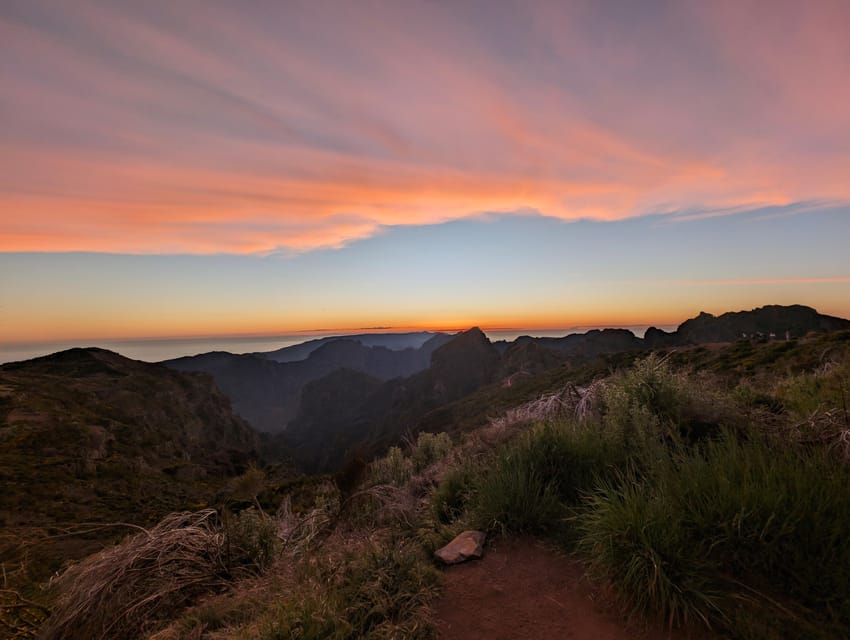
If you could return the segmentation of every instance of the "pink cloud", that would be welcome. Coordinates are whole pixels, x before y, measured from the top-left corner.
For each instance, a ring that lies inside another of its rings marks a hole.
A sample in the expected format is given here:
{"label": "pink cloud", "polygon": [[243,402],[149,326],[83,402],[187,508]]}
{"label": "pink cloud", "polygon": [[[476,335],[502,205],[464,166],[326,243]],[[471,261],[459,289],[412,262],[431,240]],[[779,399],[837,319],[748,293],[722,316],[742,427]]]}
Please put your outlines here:
{"label": "pink cloud", "polygon": [[850,40],[841,34],[850,17],[845,3],[778,4],[766,18],[760,5],[744,3],[681,3],[664,10],[646,6],[647,15],[620,15],[601,5],[499,3],[485,16],[470,16],[463,7],[442,4],[314,3],[241,8],[208,6],[189,15],[182,5],[81,4],[59,24],[44,19],[46,8],[33,1],[31,13],[0,15],[0,33],[11,60],[1,68],[6,119],[0,133],[0,251],[222,252],[253,253],[341,246],[391,225],[436,223],[492,211],[532,210],[563,219],[618,219],[662,211],[736,210],[810,200],[850,200],[850,87]]}

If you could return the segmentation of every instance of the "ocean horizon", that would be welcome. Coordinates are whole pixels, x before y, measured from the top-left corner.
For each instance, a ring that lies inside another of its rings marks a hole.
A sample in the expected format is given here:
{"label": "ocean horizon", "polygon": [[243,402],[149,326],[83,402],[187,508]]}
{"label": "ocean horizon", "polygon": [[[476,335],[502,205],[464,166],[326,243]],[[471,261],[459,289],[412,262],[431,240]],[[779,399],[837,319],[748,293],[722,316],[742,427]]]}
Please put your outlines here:
{"label": "ocean horizon", "polygon": [[[191,356],[214,351],[225,351],[236,354],[266,352],[303,343],[312,340],[335,336],[360,335],[368,332],[345,333],[341,331],[303,335],[254,336],[186,338],[116,339],[87,339],[0,344],[0,364],[31,359],[77,347],[85,348],[96,347],[110,350],[132,359],[148,362],[156,362],[186,356]],[[555,329],[509,329],[483,330],[491,341],[512,341],[523,335],[535,337],[561,337],[575,333],[583,333],[594,329],[613,328],[602,326]],[[650,324],[614,327],[631,330],[637,337],[642,337]],[[674,330],[676,325],[660,325],[661,330]]]}

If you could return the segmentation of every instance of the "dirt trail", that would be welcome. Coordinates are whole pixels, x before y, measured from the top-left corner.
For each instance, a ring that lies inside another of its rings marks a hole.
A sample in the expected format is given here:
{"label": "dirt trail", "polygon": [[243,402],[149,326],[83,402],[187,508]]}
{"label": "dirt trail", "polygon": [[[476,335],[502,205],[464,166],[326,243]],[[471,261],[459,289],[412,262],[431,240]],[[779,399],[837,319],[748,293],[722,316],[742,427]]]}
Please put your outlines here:
{"label": "dirt trail", "polygon": [[440,640],[515,640],[519,639],[552,640],[682,640],[691,636],[681,633],[670,633],[662,629],[640,629],[626,624],[623,617],[582,579],[582,568],[576,561],[557,553],[536,540],[520,539],[498,542],[486,550],[484,558],[446,569],[444,594],[434,610]]}

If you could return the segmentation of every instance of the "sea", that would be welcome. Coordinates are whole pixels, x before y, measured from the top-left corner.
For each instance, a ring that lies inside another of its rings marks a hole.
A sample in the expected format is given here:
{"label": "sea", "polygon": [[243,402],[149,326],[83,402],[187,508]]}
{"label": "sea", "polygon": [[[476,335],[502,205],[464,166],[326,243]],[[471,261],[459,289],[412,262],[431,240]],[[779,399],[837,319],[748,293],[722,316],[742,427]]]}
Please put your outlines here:
{"label": "sea", "polygon": [[[314,339],[347,334],[334,332],[304,335],[255,336],[114,340],[100,340],[90,339],[44,342],[10,343],[0,343],[0,364],[30,359],[77,347],[97,347],[110,350],[132,359],[150,362],[156,362],[184,356],[190,356],[213,351],[225,351],[236,354],[265,352],[299,344]],[[580,333],[605,327],[573,327],[560,329],[506,329],[484,330],[490,341],[506,340],[510,342],[520,336],[545,337],[562,337],[569,334]],[[629,329],[639,337],[643,336],[649,325],[617,327]],[[676,326],[659,326],[665,330],[674,330]]]}

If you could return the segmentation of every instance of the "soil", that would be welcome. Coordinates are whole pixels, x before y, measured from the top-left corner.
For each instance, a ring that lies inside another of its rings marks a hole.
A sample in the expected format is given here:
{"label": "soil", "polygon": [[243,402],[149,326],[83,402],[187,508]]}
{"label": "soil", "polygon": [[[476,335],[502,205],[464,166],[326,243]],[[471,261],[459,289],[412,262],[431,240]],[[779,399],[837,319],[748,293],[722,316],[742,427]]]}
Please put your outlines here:
{"label": "soil", "polygon": [[509,640],[524,639],[547,640],[680,640],[705,636],[676,631],[670,632],[662,627],[631,621],[601,592],[593,588],[583,576],[584,571],[579,561],[559,553],[535,539],[499,540],[486,551],[482,559],[446,568],[444,594],[435,606],[435,620],[440,640]]}

